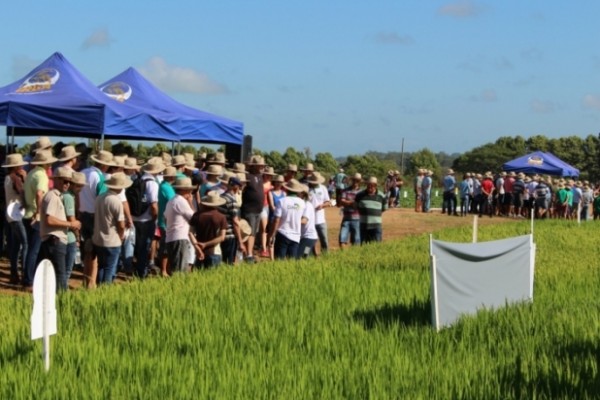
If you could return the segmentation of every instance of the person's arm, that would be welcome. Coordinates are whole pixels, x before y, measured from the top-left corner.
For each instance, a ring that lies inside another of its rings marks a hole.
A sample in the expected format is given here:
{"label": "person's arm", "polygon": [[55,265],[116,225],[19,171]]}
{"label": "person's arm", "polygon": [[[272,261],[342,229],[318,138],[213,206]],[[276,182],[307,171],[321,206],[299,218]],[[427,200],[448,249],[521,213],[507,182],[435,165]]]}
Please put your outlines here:
{"label": "person's arm", "polygon": [[158,214],[158,203],[156,202],[152,202],[150,205],[150,213],[153,220],[156,221]]}
{"label": "person's arm", "polygon": [[245,244],[244,244],[242,240],[241,233],[239,225],[239,219],[236,215],[232,220],[232,226],[234,234],[237,239],[238,243],[238,250],[244,253],[246,252]]}
{"label": "person's arm", "polygon": [[124,221],[126,228],[131,228],[129,227],[133,226],[133,222],[131,213],[129,205],[127,201],[123,201],[125,202],[122,202],[123,206],[123,210],[125,217],[125,221]]}
{"label": "person's arm", "polygon": [[77,230],[81,228],[81,224],[80,221],[75,220],[71,221],[67,221],[59,219],[54,216],[50,215],[46,215],[47,221],[46,219],[47,224],[49,227],[60,228],[65,228]]}
{"label": "person's arm", "polygon": [[225,240],[226,230],[222,229],[221,230],[219,234],[219,235],[212,239],[206,242],[197,242],[198,244],[202,250],[206,249],[208,247],[213,247],[219,244]]}
{"label": "person's arm", "polygon": [[121,241],[124,241],[125,239],[125,221],[117,221],[117,232],[119,237]]}
{"label": "person's arm", "polygon": [[203,260],[205,256],[203,250],[200,245],[198,241],[196,239],[194,233],[190,230],[189,234],[188,232],[188,237],[195,251],[197,259],[202,260]]}

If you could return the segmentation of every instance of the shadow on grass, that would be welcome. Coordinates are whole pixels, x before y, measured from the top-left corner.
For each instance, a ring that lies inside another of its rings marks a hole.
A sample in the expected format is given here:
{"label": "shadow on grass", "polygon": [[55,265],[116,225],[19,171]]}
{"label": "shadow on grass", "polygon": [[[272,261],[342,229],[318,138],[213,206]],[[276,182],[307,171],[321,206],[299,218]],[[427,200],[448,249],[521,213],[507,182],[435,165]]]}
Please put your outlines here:
{"label": "shadow on grass", "polygon": [[406,327],[412,327],[431,326],[431,304],[429,299],[423,301],[414,299],[408,304],[386,304],[376,309],[356,311],[353,314],[353,318],[358,322],[362,323],[365,329],[384,328],[388,328],[392,326],[399,325]]}
{"label": "shadow on grass", "polygon": [[521,358],[517,356],[513,364],[508,366],[502,373],[500,381],[503,393],[508,395],[512,398],[573,398],[600,398],[600,377],[597,369],[600,364],[600,344],[590,341],[555,344],[553,353],[548,361],[548,366],[543,369],[523,365]]}

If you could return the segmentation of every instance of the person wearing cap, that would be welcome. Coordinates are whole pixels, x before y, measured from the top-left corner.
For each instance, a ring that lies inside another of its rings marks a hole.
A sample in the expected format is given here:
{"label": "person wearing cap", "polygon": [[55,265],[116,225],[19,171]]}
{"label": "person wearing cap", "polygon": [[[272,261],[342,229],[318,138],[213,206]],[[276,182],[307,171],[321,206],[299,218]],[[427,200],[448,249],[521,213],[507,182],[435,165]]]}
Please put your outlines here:
{"label": "person wearing cap", "polygon": [[[190,263],[189,250],[192,241],[197,241],[190,233],[190,221],[194,213],[192,206],[193,198],[192,192],[196,189],[189,177],[176,178],[172,186],[176,194],[166,205],[165,214],[166,225],[165,236],[166,249],[170,274],[177,272],[188,272]],[[201,260],[205,257],[202,249],[198,246],[193,246],[196,253],[196,258]]]}
{"label": "person wearing cap", "polygon": [[323,185],[324,179],[320,173],[314,172],[307,180],[309,188],[308,197],[314,208],[315,212],[315,228],[317,232],[319,240],[321,253],[326,253],[328,250],[328,244],[327,223],[325,215],[325,209],[331,206],[330,198],[326,187]]}
{"label": "person wearing cap", "polygon": [[339,245],[342,250],[347,247],[350,243],[353,245],[358,245],[361,243],[360,232],[360,215],[356,206],[355,200],[356,196],[361,190],[362,175],[359,173],[355,173],[350,180],[351,184],[343,191],[340,200],[343,214],[341,224],[339,236]]}
{"label": "person wearing cap", "polygon": [[431,190],[433,182],[432,177],[433,172],[431,170],[427,170],[421,180],[421,193],[420,191],[422,211],[425,213],[429,213],[431,204]]}
{"label": "person wearing cap", "polygon": [[299,197],[300,192],[308,192],[308,188],[295,179],[292,179],[284,185],[287,195],[280,201],[278,206],[275,211],[275,218],[269,234],[269,243],[274,244],[274,257],[277,259],[294,258],[298,258],[298,251],[301,238],[301,231],[302,225],[308,221],[306,214],[306,202]]}
{"label": "person wearing cap", "polygon": [[295,179],[298,172],[298,168],[296,164],[288,164],[287,168],[284,175],[284,183],[288,183],[291,179]]}
{"label": "person wearing cap", "polygon": [[83,243],[84,285],[90,288],[96,287],[97,269],[97,261],[92,240],[94,229],[95,200],[99,195],[109,191],[104,182],[108,179],[107,175],[110,168],[116,165],[113,160],[113,154],[105,150],[101,150],[89,157],[93,164],[81,171],[85,176],[86,180],[86,184],[81,190],[79,194],[79,206],[80,218],[82,223],[81,236]]}
{"label": "person wearing cap", "polygon": [[[63,204],[65,208],[65,213],[68,221],[73,222],[77,219],[76,214],[76,199],[85,184],[85,175],[80,172],[72,172],[71,182],[69,188],[70,189],[62,193]],[[67,233],[67,243],[65,267],[67,283],[70,278],[73,268],[74,268],[76,256],[80,242],[80,230],[69,230]],[[67,166],[63,168],[68,168]]]}
{"label": "person wearing cap", "polygon": [[[422,202],[422,183],[425,172],[424,168],[419,168],[413,182],[413,186],[415,195],[415,212],[421,212],[423,207]],[[445,212],[443,208],[442,213]]]}
{"label": "person wearing cap", "polygon": [[122,172],[115,172],[105,183],[108,191],[100,195],[96,198],[95,205],[96,211],[94,215],[94,224],[95,228],[92,240],[98,260],[98,265],[97,284],[111,284],[116,277],[121,248],[125,235],[125,216],[123,208],[123,204],[119,195],[125,189],[132,185],[132,181]]}
{"label": "person wearing cap", "polygon": [[225,204],[225,200],[217,192],[209,191],[201,200],[201,209],[193,215],[190,221],[190,225],[193,229],[195,234],[192,243],[198,255],[198,248],[204,253],[204,259],[196,261],[196,266],[202,268],[209,268],[218,266],[222,261],[222,254],[220,244],[224,241],[227,230],[227,218],[220,212],[219,207]]}
{"label": "person wearing cap", "polygon": [[336,205],[340,207],[342,206],[338,205],[341,198],[342,191],[347,187],[349,179],[342,167],[339,167],[338,171],[333,179],[335,186],[335,193]]}
{"label": "person wearing cap", "polygon": [[360,218],[360,229],[361,243],[378,242],[382,242],[382,213],[387,210],[388,206],[387,200],[384,194],[377,189],[378,182],[376,177],[371,177],[366,181],[367,187],[355,196],[355,205],[358,210]]}
{"label": "person wearing cap", "polygon": [[72,176],[72,172],[65,168],[59,168],[53,177],[54,183],[54,188],[45,194],[41,203],[40,210],[40,234],[42,242],[40,249],[41,258],[49,259],[52,263],[56,274],[57,291],[64,291],[68,289],[68,278],[66,274],[67,234],[68,230],[73,230],[78,231],[81,227],[81,222],[77,220],[72,221],[68,221],[62,199],[62,194],[68,190]]}
{"label": "person wearing cap", "polygon": [[166,168],[161,158],[153,157],[148,160],[141,168],[142,174],[139,178],[145,183],[143,200],[147,207],[140,215],[133,215],[133,221],[135,228],[135,234],[136,238],[135,245],[135,251],[136,261],[135,272],[136,276],[143,279],[147,277],[150,266],[155,263],[150,251],[156,228],[156,223],[158,216],[158,199],[159,185],[156,178]]}
{"label": "person wearing cap", "polygon": [[[23,159],[22,155],[17,153],[7,155],[5,163],[1,166],[7,170],[7,174],[4,181],[4,186],[6,210],[6,218],[9,225],[9,235],[7,240],[10,264],[10,280],[11,284],[16,284],[20,283],[18,262],[20,253],[22,258],[21,270],[24,270],[25,260],[27,252],[27,233],[22,218],[22,213],[25,204],[24,199],[24,184],[26,173],[23,167],[28,164]],[[9,212],[13,209],[17,209],[18,212]]]}
{"label": "person wearing cap", "polygon": [[458,216],[457,210],[456,181],[454,176],[454,172],[452,169],[448,169],[446,175],[443,180],[443,199],[442,214],[446,210],[448,215]]}
{"label": "person wearing cap", "polygon": [[248,239],[246,247],[247,249],[246,260],[251,263],[255,260],[253,252],[254,252],[255,239],[259,232],[261,215],[264,203],[263,178],[262,174],[265,164],[263,157],[258,155],[253,155],[247,164],[248,169],[247,178],[247,182],[243,189],[242,193],[241,216],[251,225],[251,233]]}
{"label": "person wearing cap", "polygon": [[49,150],[42,150],[35,153],[34,157],[30,163],[33,168],[29,172],[24,182],[25,213],[22,220],[27,232],[27,238],[28,248],[22,280],[23,286],[28,290],[32,289],[33,280],[37,266],[37,261],[41,246],[40,223],[40,209],[44,196],[50,189],[48,173],[48,169],[56,160]]}
{"label": "person wearing cap", "polygon": [[[166,250],[166,231],[165,212],[167,203],[177,195],[172,185],[175,181],[178,173],[176,166],[167,166],[162,175],[163,179],[159,184],[158,195],[158,207],[157,226],[160,233],[158,249],[158,258],[162,277],[168,277],[168,262]],[[175,156],[174,161],[176,161],[177,157],[184,157],[182,156]]]}
{"label": "person wearing cap", "polygon": [[226,202],[220,207],[220,211],[226,216],[227,222],[227,228],[224,241],[221,243],[222,259],[225,264],[232,265],[236,262],[236,254],[238,251],[242,254],[247,251],[242,240],[240,225],[240,208],[237,202],[237,195],[241,189],[241,182],[233,172],[228,179],[226,192],[220,195]]}

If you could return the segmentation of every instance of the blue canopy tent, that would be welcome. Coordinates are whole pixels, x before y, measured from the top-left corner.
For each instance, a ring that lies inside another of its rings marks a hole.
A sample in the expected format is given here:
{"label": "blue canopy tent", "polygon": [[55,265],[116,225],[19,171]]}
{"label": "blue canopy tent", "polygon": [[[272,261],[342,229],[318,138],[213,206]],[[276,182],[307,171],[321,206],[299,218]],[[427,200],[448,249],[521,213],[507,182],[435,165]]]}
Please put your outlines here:
{"label": "blue canopy tent", "polygon": [[91,82],[82,74],[58,51],[21,79],[0,89],[0,125],[6,125],[15,136],[40,135],[41,131],[48,135],[101,138],[101,136],[142,140],[151,137],[157,140],[177,141],[178,137],[152,118],[152,116],[133,107],[110,100]]}
{"label": "blue canopy tent", "polygon": [[566,177],[575,177],[579,176],[579,170],[561,160],[553,154],[539,151],[534,152],[515,159],[504,164],[502,168],[503,170],[508,172],[512,171],[517,172],[522,172],[528,174],[542,174]]}
{"label": "blue canopy tent", "polygon": [[117,102],[126,104],[149,113],[156,120],[173,133],[183,142],[195,142],[237,145],[242,146],[244,137],[242,123],[228,119],[199,110],[180,103],[161,91],[134,69],[130,67],[125,71],[100,85],[100,90]]}

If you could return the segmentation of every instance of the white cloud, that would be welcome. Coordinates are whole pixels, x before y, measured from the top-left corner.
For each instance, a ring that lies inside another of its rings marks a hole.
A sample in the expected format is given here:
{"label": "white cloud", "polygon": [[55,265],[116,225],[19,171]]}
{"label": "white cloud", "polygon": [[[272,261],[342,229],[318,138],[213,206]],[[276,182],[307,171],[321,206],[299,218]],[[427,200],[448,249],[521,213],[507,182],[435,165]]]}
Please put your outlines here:
{"label": "white cloud", "polygon": [[145,65],[140,68],[140,72],[147,78],[159,87],[166,91],[195,93],[214,94],[225,93],[229,92],[226,87],[212,80],[205,73],[197,71],[191,68],[182,67],[168,64],[162,57],[154,56]]}
{"label": "white cloud", "polygon": [[437,12],[439,15],[448,16],[456,18],[461,18],[474,17],[480,14],[484,11],[484,7],[472,1],[468,0],[458,1],[451,3],[445,5],[440,7]]}
{"label": "white cloud", "polygon": [[583,97],[582,102],[582,103],[585,108],[592,109],[598,111],[600,111],[600,96],[589,94],[588,94]]}
{"label": "white cloud", "polygon": [[414,39],[408,35],[400,35],[394,32],[380,32],[373,38],[376,43],[384,44],[405,45],[409,45],[414,43]]}
{"label": "white cloud", "polygon": [[498,100],[496,91],[493,89],[484,89],[480,94],[471,96],[470,98],[472,101],[479,102],[483,102],[488,103],[495,102]]}
{"label": "white cloud", "polygon": [[535,113],[542,113],[547,114],[555,112],[557,107],[555,103],[551,101],[543,101],[538,99],[534,99],[530,104],[530,109]]}
{"label": "white cloud", "polygon": [[108,29],[104,28],[95,30],[91,35],[86,38],[82,44],[82,49],[86,50],[93,47],[108,47],[114,40],[110,36]]}

